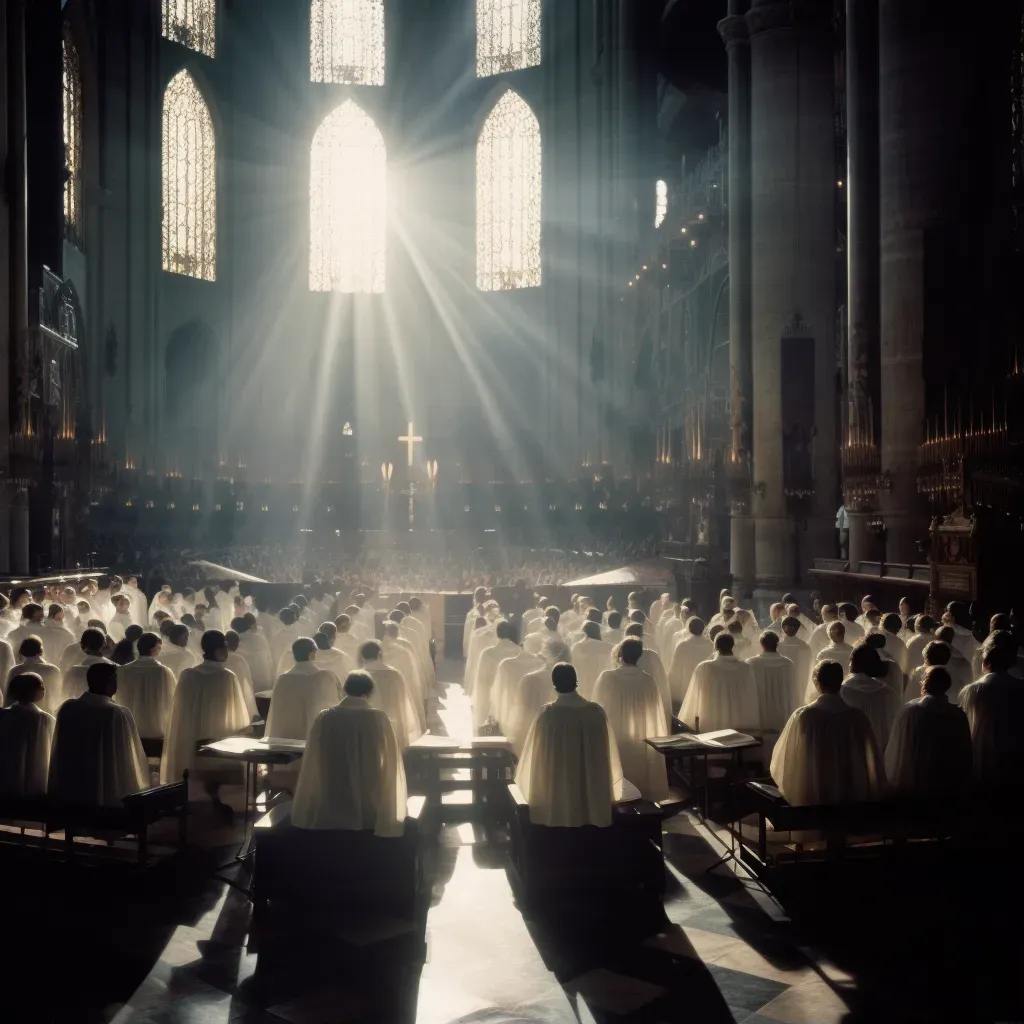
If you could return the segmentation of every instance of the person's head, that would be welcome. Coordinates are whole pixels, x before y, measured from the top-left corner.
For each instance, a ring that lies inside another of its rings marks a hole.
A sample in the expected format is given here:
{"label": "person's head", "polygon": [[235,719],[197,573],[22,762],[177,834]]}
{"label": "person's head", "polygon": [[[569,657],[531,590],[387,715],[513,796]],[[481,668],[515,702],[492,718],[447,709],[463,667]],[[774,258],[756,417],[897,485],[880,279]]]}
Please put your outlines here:
{"label": "person's head", "polygon": [[126,638],[115,644],[108,656],[114,663],[120,666],[128,665],[135,660],[135,655],[134,644]]}
{"label": "person's head", "polygon": [[29,636],[22,641],[19,648],[19,653],[22,658],[32,658],[41,657],[43,652],[42,644],[40,638],[36,636]]}
{"label": "person's head", "polygon": [[720,605],[720,612],[734,612],[736,608],[736,603],[734,598],[730,595],[726,595],[721,598]]}
{"label": "person's head", "polygon": [[474,592],[474,603],[477,605],[482,605],[487,595],[487,590],[483,587],[477,587]]}
{"label": "person's head", "polygon": [[330,644],[332,647],[337,637],[337,629],[334,623],[328,620],[327,622],[321,623],[317,631],[329,638]]}
{"label": "person's head", "polygon": [[22,608],[22,621],[26,623],[35,623],[42,622],[44,617],[44,609],[42,605],[34,602],[28,602]]}
{"label": "person's head", "polygon": [[630,623],[643,625],[646,621],[646,617],[642,610],[638,609],[634,609],[630,611],[628,618]]}
{"label": "person's head", "polygon": [[365,671],[355,670],[347,674],[343,687],[344,692],[348,697],[367,698],[373,690],[373,677]]}
{"label": "person's head", "polygon": [[642,641],[634,638],[626,638],[618,645],[618,655],[620,660],[624,665],[635,666],[638,662],[643,653],[643,645]]}
{"label": "person's head", "polygon": [[637,623],[632,623],[626,628],[624,636],[628,638],[631,637],[637,639],[642,643],[644,634],[643,626]]}
{"label": "person's head", "polygon": [[1001,631],[1012,632],[1013,626],[1010,615],[1003,613],[997,613],[991,617],[989,625],[989,634]]}
{"label": "person's head", "polygon": [[242,617],[246,619],[249,623],[249,627],[251,630],[255,630],[257,626],[257,619],[255,614],[251,611],[245,613]]}
{"label": "person's head", "polygon": [[159,624],[158,629],[161,636],[169,640],[170,635],[176,624],[169,617],[159,620]]}
{"label": "person's head", "polygon": [[966,603],[959,601],[952,601],[947,606],[946,611],[952,618],[954,623],[961,628],[970,628],[970,618],[969,607]]}
{"label": "person's head", "polygon": [[935,631],[935,635],[937,639],[949,645],[952,645],[955,639],[956,635],[952,626],[942,626]]}
{"label": "person's head", "polygon": [[109,697],[113,697],[117,690],[117,665],[99,662],[88,667],[86,675],[87,686],[91,693]]}
{"label": "person's head", "polygon": [[314,661],[317,649],[317,646],[313,639],[306,637],[302,637],[295,640],[290,647],[296,664]]}
{"label": "person's head", "polygon": [[785,605],[781,602],[775,602],[770,607],[769,613],[771,621],[775,622],[785,615]]}
{"label": "person's head", "polygon": [[948,670],[937,665],[927,668],[922,677],[921,684],[922,695],[938,695],[947,693],[951,685],[951,678]]}
{"label": "person's head", "polygon": [[84,653],[90,656],[100,656],[106,639],[105,635],[100,629],[88,628],[83,632],[80,642],[80,646]]}
{"label": "person's head", "polygon": [[589,620],[582,624],[582,631],[587,639],[597,640],[601,640],[601,628],[598,622]]}
{"label": "person's head", "polygon": [[362,609],[366,602],[366,595],[363,593],[356,593],[353,599],[354,603],[358,609]]}
{"label": "person's head", "polygon": [[898,634],[902,628],[903,624],[902,620],[898,614],[894,613],[888,613],[882,619],[881,626],[884,631],[891,634]]}
{"label": "person's head", "polygon": [[27,672],[16,676],[10,681],[7,690],[7,699],[9,703],[38,704],[45,695],[45,687],[41,676],[34,672]]}
{"label": "person's head", "polygon": [[180,648],[184,648],[187,646],[190,636],[189,628],[181,622],[172,626],[168,635],[168,638],[171,644]]}
{"label": "person's head", "polygon": [[77,611],[80,618],[84,617],[87,618],[91,615],[91,607],[88,601],[84,600],[80,600],[76,604]]}
{"label": "person's head", "polygon": [[946,643],[939,640],[935,640],[925,645],[922,652],[925,664],[929,666],[944,666],[949,663],[951,656],[951,647]]}
{"label": "person's head", "polygon": [[759,643],[763,651],[767,653],[776,653],[780,639],[776,632],[769,630],[762,632],[759,638]]}
{"label": "person's head", "polygon": [[796,637],[800,630],[802,625],[799,619],[794,616],[787,615],[782,621],[781,625],[782,629],[786,636],[791,638]]}
{"label": "person's head", "polygon": [[728,656],[733,654],[734,644],[734,637],[726,631],[722,631],[714,638],[714,644],[716,651],[719,655]]}
{"label": "person's head", "polygon": [[813,670],[813,679],[816,689],[822,694],[839,694],[843,679],[843,669],[840,663],[832,661],[825,660],[818,663]]}
{"label": "person's head", "polygon": [[856,620],[857,616],[857,610],[856,606],[849,602],[845,602],[838,605],[838,609],[839,618],[848,622],[852,622]]}
{"label": "person's head", "polygon": [[704,621],[698,616],[694,615],[689,618],[686,623],[687,630],[691,635],[700,636],[704,633],[706,627]]}
{"label": "person's head", "polygon": [[308,600],[304,595],[300,594],[294,597],[291,603],[299,609],[300,613],[308,607]]}
{"label": "person's head", "polygon": [[736,612],[734,608],[730,608],[722,611],[720,614],[721,621],[727,626],[736,620]]}
{"label": "person's head", "polygon": [[608,627],[612,630],[617,630],[621,627],[622,621],[622,617],[620,613],[616,612],[611,612],[608,616],[607,621]]}
{"label": "person's head", "polygon": [[713,643],[714,643],[719,634],[725,633],[724,627],[718,623],[708,629],[708,639]]}
{"label": "person's head", "polygon": [[395,621],[387,620],[384,624],[384,636],[388,639],[397,639],[399,636],[399,626]]}
{"label": "person's head", "polygon": [[846,628],[842,622],[835,620],[830,622],[827,628],[827,634],[830,641],[834,644],[840,644],[845,642],[846,632]]}
{"label": "person's head", "polygon": [[743,625],[738,619],[734,619],[729,622],[726,628],[729,633],[731,633],[735,638],[741,636],[743,632]]}
{"label": "person's head", "polygon": [[47,611],[47,618],[56,623],[62,623],[64,618],[64,609],[62,605],[57,603],[49,604]]}
{"label": "person's head", "polygon": [[249,631],[249,624],[247,619],[243,616],[237,616],[231,620],[230,625],[231,631],[240,637],[243,634]]}
{"label": "person's head", "polygon": [[875,607],[871,607],[863,614],[871,629],[878,629],[882,619],[882,614],[880,610]]}
{"label": "person's head", "polygon": [[877,678],[883,674],[883,663],[877,649],[868,642],[862,642],[855,647],[851,656],[850,665],[851,673]]}
{"label": "person's head", "polygon": [[552,667],[552,682],[555,689],[558,693],[563,694],[570,693],[576,690],[578,682],[576,671],[573,665],[566,663],[558,663]]}
{"label": "person's head", "polygon": [[904,597],[899,600],[898,609],[900,617],[905,620],[912,614],[912,607],[908,598]]}
{"label": "person's head", "polygon": [[924,635],[934,634],[939,627],[939,623],[931,616],[926,614],[921,614],[916,618],[915,629],[917,634]]}
{"label": "person's head", "polygon": [[684,599],[680,604],[680,614],[682,618],[687,619],[697,614],[697,606],[695,602],[690,599]]}
{"label": "person's head", "polygon": [[1011,634],[994,633],[988,637],[982,647],[982,663],[985,673],[1007,673],[1016,661],[1016,650],[1015,645],[1008,642],[1006,638]]}
{"label": "person's head", "polygon": [[132,643],[136,643],[144,631],[140,625],[132,624],[125,629],[125,639]]}
{"label": "person's head", "polygon": [[352,621],[349,615],[344,613],[335,618],[335,623],[338,633],[342,635],[347,634],[350,630]]}
{"label": "person's head", "polygon": [[150,657],[154,658],[158,656],[162,649],[162,639],[158,634],[151,632],[144,632],[140,637],[137,643],[137,647],[140,657]]}
{"label": "person's head", "polygon": [[360,645],[359,650],[359,658],[361,664],[365,664],[375,662],[379,660],[381,653],[381,648],[379,643],[374,640],[369,640]]}
{"label": "person's head", "polygon": [[871,594],[865,594],[861,600],[860,605],[862,613],[866,613],[871,608],[876,606],[876,600]]}
{"label": "person's head", "polygon": [[516,632],[515,627],[512,622],[506,619],[501,619],[496,623],[495,630],[496,637],[499,641],[506,640],[514,641]]}
{"label": "person's head", "polygon": [[216,630],[207,630],[201,638],[201,647],[205,661],[222,662],[226,660],[229,652],[225,636],[223,632]]}
{"label": "person's head", "polygon": [[181,623],[190,629],[194,629],[198,628],[198,623],[194,615],[190,613],[186,613],[181,616]]}
{"label": "person's head", "polygon": [[865,635],[863,643],[879,652],[886,648],[886,635],[883,633],[876,632]]}
{"label": "person's head", "polygon": [[[474,621],[474,629],[480,629],[485,628],[488,624],[488,619],[483,616],[477,616]],[[399,620],[393,617],[388,620],[397,628],[399,624]],[[392,613],[392,617],[396,614],[399,615],[402,613]]]}
{"label": "person's head", "polygon": [[237,652],[240,641],[240,636],[234,629],[225,630],[225,637],[229,652]]}
{"label": "person's head", "polygon": [[827,604],[821,607],[821,616],[823,622],[828,623],[836,621],[838,617],[838,609],[836,605],[832,604]]}
{"label": "person's head", "polygon": [[199,622],[203,621],[208,610],[208,606],[204,603],[197,603],[194,608],[194,616]]}
{"label": "person's head", "polygon": [[286,627],[291,626],[296,622],[296,613],[290,606],[281,609],[278,614],[279,621]]}

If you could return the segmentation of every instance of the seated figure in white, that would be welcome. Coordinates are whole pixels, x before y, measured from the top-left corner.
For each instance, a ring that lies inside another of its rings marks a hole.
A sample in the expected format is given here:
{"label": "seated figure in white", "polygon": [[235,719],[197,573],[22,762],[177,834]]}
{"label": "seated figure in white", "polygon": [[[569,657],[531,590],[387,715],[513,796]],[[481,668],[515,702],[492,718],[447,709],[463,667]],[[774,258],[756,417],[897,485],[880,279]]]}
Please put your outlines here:
{"label": "seated figure in white", "polygon": [[591,825],[606,827],[611,825],[613,804],[622,798],[623,778],[616,741],[604,709],[579,695],[574,667],[568,664],[557,664],[551,672],[551,680],[557,695],[555,700],[541,708],[527,736],[516,771],[516,782],[529,806],[531,822],[538,825],[564,827]]}
{"label": "seated figure in white", "polygon": [[951,691],[959,692],[976,679],[973,670],[973,658],[967,658],[955,644],[956,636],[954,629],[948,626],[943,626],[935,631],[935,639],[947,644],[950,649],[950,659],[946,667],[952,681]]}
{"label": "seated figure in white", "polygon": [[643,651],[637,665],[655,680],[667,717],[671,719],[672,711],[672,703],[668,678],[663,662],[658,653],[650,646],[649,637],[645,635],[641,625],[634,623],[626,628],[625,639],[640,639],[643,644]]}
{"label": "seated figure in white", "polygon": [[225,630],[225,636],[228,647],[228,657],[224,665],[236,675],[242,688],[244,699],[251,718],[257,717],[258,713],[252,676],[248,661],[239,651],[241,640],[240,635],[233,629]]}
{"label": "seated figure in white", "polygon": [[546,638],[540,649],[538,667],[520,677],[507,688],[502,705],[502,730],[517,756],[521,753],[526,736],[540,710],[550,699],[551,673],[556,664],[570,662],[570,652],[566,644],[557,638]]}
{"label": "seated figure in white", "polygon": [[907,651],[907,670],[908,674],[923,664],[923,651],[925,646],[935,638],[935,631],[939,628],[939,624],[932,618],[924,613],[914,617],[914,634],[906,641]]}
{"label": "seated figure in white", "polygon": [[299,828],[327,830],[371,830],[383,837],[399,836],[403,833],[407,798],[406,780],[401,752],[388,715],[368,702],[374,683],[372,676],[362,671],[354,671],[346,678],[340,703],[319,713],[313,723],[301,763],[291,816],[292,823]]}
{"label": "seated figure in white", "polygon": [[674,709],[680,708],[686,697],[694,671],[700,663],[709,659],[714,655],[714,647],[710,640],[705,637],[705,625],[702,619],[695,615],[688,618],[681,634],[682,639],[676,642],[668,671],[670,690]]}
{"label": "seated figure in white", "polygon": [[762,730],[766,733],[777,735],[781,733],[793,712],[802,704],[803,688],[798,680],[796,666],[792,661],[777,653],[779,638],[776,633],[766,629],[759,637],[760,653],[746,662],[752,670],[757,690]]}
{"label": "seated figure in white", "polygon": [[306,740],[313,723],[320,711],[336,705],[341,697],[341,688],[335,673],[318,665],[318,651],[313,639],[302,637],[292,642],[291,651],[295,666],[277,678],[267,719],[265,735],[271,739]]}
{"label": "seated figure in white", "polygon": [[276,678],[275,667],[272,662],[271,648],[266,638],[246,616],[237,616],[230,622],[231,630],[239,636],[236,652],[246,660],[254,692],[263,692],[272,689]]}
{"label": "seated figure in white", "polygon": [[813,673],[819,695],[815,701],[796,710],[784,728],[771,758],[770,773],[785,799],[794,806],[856,802],[880,798],[884,785],[882,758],[869,721],[862,711],[847,704],[839,694],[843,681],[843,670],[836,662],[818,662]]}
{"label": "seated figure in white", "polygon": [[184,671],[197,665],[200,661],[189,646],[191,637],[188,627],[181,623],[177,623],[169,628],[166,642],[162,646],[159,660],[174,672],[176,678],[180,678]]}
{"label": "seated figure in white", "polygon": [[969,685],[970,680],[960,686],[952,682],[953,676],[949,669],[952,650],[946,642],[934,640],[923,646],[923,664],[913,670],[907,679],[903,694],[904,702],[920,698],[923,693],[922,685],[924,676],[931,667],[941,667],[950,675],[951,685],[946,693],[947,699],[952,703],[958,703],[959,695],[965,685]]}
{"label": "seated figure in white", "polygon": [[146,756],[131,712],[112,701],[117,689],[117,665],[99,662],[90,665],[87,674],[88,691],[80,696],[64,702],[57,714],[49,767],[47,795],[72,804],[91,806],[120,806],[124,797],[148,788],[150,780]]}
{"label": "seated figure in white", "polygon": [[541,648],[547,639],[561,640],[561,635],[559,631],[560,613],[556,607],[552,606],[547,609],[547,613],[540,629],[527,635],[523,640],[523,648],[529,653],[536,656],[540,654]]}
{"label": "seated figure in white", "polygon": [[812,657],[816,660],[818,652],[830,642],[828,630],[831,623],[838,621],[838,610],[834,604],[826,604],[821,607],[821,623],[815,626],[810,635],[806,639],[812,653]]}
{"label": "seated figure in white", "polygon": [[[419,707],[423,707],[427,694],[427,684],[417,655],[410,641],[400,635],[400,624],[390,619],[384,622],[383,636],[380,642],[382,650],[382,659],[386,665],[396,669],[402,674],[410,688],[414,702]],[[342,682],[347,676],[346,672],[342,677]]]}
{"label": "seated figure in white", "polygon": [[498,723],[504,734],[506,729],[506,721],[511,708],[507,705],[519,682],[525,675],[544,667],[545,663],[542,657],[528,653],[524,648],[520,647],[512,656],[504,659],[499,663],[491,693],[490,708],[490,717]]}
{"label": "seated figure in white", "polygon": [[[843,667],[844,675],[849,674],[850,659],[853,653],[853,647],[845,642],[846,628],[842,622],[835,620],[829,623],[827,633],[828,642],[818,653],[815,658],[815,666],[822,661],[832,661],[838,663]],[[817,693],[812,670],[807,681],[803,702],[808,703],[816,699]]]}
{"label": "seated figure in white", "polygon": [[475,619],[465,650],[465,662],[463,684],[465,693],[471,698],[475,689],[475,680],[478,670],[478,664],[484,650],[497,643],[496,629],[498,620],[491,620],[484,616],[480,616]]}
{"label": "seated figure in white", "polygon": [[137,644],[139,657],[134,661],[120,668],[118,674],[118,686],[115,698],[117,704],[131,711],[140,735],[143,739],[158,739],[164,737],[168,723],[176,682],[173,672],[158,660],[162,645],[161,639],[156,633],[146,632],[140,637]]}
{"label": "seated figure in white", "polygon": [[795,616],[786,615],[781,622],[781,632],[778,653],[792,661],[796,667],[798,680],[805,681],[809,679],[811,673],[813,660],[810,646],[799,634],[803,629],[801,621]]}
{"label": "seated figure in white", "polygon": [[905,687],[905,677],[896,660],[886,647],[890,635],[880,630],[876,630],[866,634],[858,646],[865,645],[872,647],[880,657],[882,663],[879,678],[885,681],[898,695],[902,695]]}
{"label": "seated figure in white", "polygon": [[587,620],[581,626],[583,637],[571,646],[572,663],[577,674],[579,692],[588,699],[592,697],[594,685],[601,673],[613,667],[613,645],[601,638],[601,626],[597,621]]}
{"label": "seated figure in white", "polygon": [[27,797],[39,796],[46,793],[52,740],[56,720],[40,707],[45,695],[45,685],[38,673],[26,672],[14,678],[7,689],[8,706],[0,712],[0,794]]}
{"label": "seated figure in white", "polygon": [[900,794],[952,797],[968,788],[973,776],[971,735],[966,716],[960,707],[949,702],[947,695],[951,681],[946,668],[934,666],[927,669],[921,681],[922,694],[902,707],[896,718],[885,753],[886,775],[891,789]]}
{"label": "seated figure in white", "polygon": [[679,717],[694,730],[705,732],[730,728],[746,732],[761,733],[760,703],[753,671],[747,663],[739,660],[733,654],[733,636],[727,632],[719,632],[715,639],[715,653],[713,657],[699,664],[694,671]]}
{"label": "seated figure in white", "polygon": [[393,726],[398,744],[404,750],[417,740],[425,731],[423,703],[416,704],[412,689],[398,670],[388,667],[381,659],[381,645],[376,641],[370,640],[363,643],[359,650],[360,667],[373,678],[374,686],[368,699],[371,705],[386,712]]}
{"label": "seated figure in white", "polygon": [[506,659],[514,657],[521,651],[515,640],[515,625],[506,619],[499,619],[495,626],[495,643],[483,650],[479,658],[472,695],[473,719],[474,730],[480,731],[490,720],[497,720],[492,710],[492,695],[499,665]]}
{"label": "seated figure in white", "polygon": [[108,640],[104,632],[99,629],[91,627],[82,634],[78,656],[67,669],[63,671],[58,705],[69,699],[75,699],[88,691],[87,676],[88,668],[97,663],[112,663],[105,656]]}
{"label": "seated figure in white", "polygon": [[[45,689],[42,705],[42,709],[52,714],[58,709],[62,698],[62,674],[59,667],[46,661],[43,656],[44,651],[40,638],[31,635],[21,642],[18,652],[20,663],[11,667],[7,676],[5,694],[16,677],[25,673],[35,673],[42,679]],[[5,704],[10,698],[5,698]]]}
{"label": "seated figure in white", "polygon": [[670,733],[670,724],[661,693],[653,677],[638,665],[644,650],[642,639],[628,636],[616,649],[619,664],[616,668],[602,672],[594,687],[593,700],[604,708],[617,743],[624,776],[649,800],[663,800],[669,796],[665,757],[645,742],[648,738],[663,737]]}
{"label": "seated figure in white", "polygon": [[869,634],[854,649],[850,664],[850,673],[842,683],[840,695],[846,703],[863,711],[871,724],[879,749],[884,750],[888,742],[893,723],[902,703],[902,692],[897,692],[883,677],[887,666],[871,643],[871,639],[879,634]]}

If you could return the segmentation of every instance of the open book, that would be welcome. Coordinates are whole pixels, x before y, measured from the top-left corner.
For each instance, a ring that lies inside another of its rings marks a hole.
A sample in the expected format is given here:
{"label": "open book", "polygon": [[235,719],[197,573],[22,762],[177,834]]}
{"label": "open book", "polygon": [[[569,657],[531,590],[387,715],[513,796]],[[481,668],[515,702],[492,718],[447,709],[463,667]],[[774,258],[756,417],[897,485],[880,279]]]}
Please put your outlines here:
{"label": "open book", "polygon": [[754,737],[731,729],[724,729],[698,734],[696,738],[703,743],[726,747],[731,747],[747,745],[755,742]]}

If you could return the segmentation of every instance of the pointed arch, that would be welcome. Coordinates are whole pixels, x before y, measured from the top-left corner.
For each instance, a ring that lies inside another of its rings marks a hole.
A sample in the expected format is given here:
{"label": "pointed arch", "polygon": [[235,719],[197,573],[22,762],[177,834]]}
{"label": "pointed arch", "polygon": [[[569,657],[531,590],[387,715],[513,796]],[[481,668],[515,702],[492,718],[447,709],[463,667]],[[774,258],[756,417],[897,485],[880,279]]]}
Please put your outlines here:
{"label": "pointed arch", "polygon": [[386,151],[384,140],[374,121],[354,102],[348,99],[328,114],[316,131],[311,147],[310,212],[310,287],[312,291],[335,291],[349,293],[378,293],[384,291],[387,214]]}
{"label": "pointed arch", "polygon": [[164,93],[163,120],[163,267],[166,271],[210,281],[216,280],[216,150],[213,123],[208,105],[191,74],[184,69],[171,79]]}
{"label": "pointed arch", "polygon": [[338,84],[381,86],[385,84],[385,24],[383,0],[311,0],[310,17],[310,81]]}
{"label": "pointed arch", "polygon": [[210,57],[215,57],[216,31],[216,0],[162,0],[162,33],[164,37]]}
{"label": "pointed arch", "polygon": [[510,89],[501,96],[484,123],[477,143],[477,282],[479,290],[494,291],[536,287],[541,284],[542,148],[539,122],[526,100]]}
{"label": "pointed arch", "polygon": [[541,0],[476,0],[477,34],[477,77],[485,77],[535,66],[541,64]]}
{"label": "pointed arch", "polygon": [[64,232],[67,239],[81,250],[83,233],[82,181],[83,159],[83,109],[81,68],[77,49],[69,26],[65,21],[62,32],[63,62],[63,134],[67,177],[64,186],[63,206],[64,210]]}

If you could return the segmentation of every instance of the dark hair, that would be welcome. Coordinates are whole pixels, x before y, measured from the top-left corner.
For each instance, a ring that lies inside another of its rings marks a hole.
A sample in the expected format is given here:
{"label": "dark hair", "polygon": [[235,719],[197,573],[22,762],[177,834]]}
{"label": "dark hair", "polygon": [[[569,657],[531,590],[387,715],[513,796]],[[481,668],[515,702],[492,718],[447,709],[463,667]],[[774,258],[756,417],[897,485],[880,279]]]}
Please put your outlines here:
{"label": "dark hair", "polygon": [[686,623],[688,631],[693,635],[698,636],[703,634],[706,628],[703,620],[698,616],[692,616]]}
{"label": "dark hair", "polygon": [[642,642],[644,633],[642,624],[634,622],[627,627],[625,631],[625,637],[636,638]]}
{"label": "dark hair", "polygon": [[925,664],[929,666],[944,666],[948,664],[951,657],[951,650],[948,644],[940,640],[932,641],[925,645],[922,652]]}
{"label": "dark hair", "polygon": [[16,701],[20,702],[35,701],[37,691],[46,692],[42,677],[37,673],[33,672],[23,672],[12,678],[8,686],[6,695],[8,703]]}
{"label": "dark hair", "polygon": [[571,664],[562,662],[555,665],[552,669],[552,683],[557,692],[562,693],[570,693],[576,690],[578,683],[576,670]]}
{"label": "dark hair", "polygon": [[643,644],[641,640],[630,638],[622,641],[619,646],[619,656],[623,663],[627,665],[636,665],[643,653]]}
{"label": "dark hair", "polygon": [[938,624],[934,618],[926,614],[920,614],[915,621],[915,628],[918,633],[932,633],[938,628]]}
{"label": "dark hair", "polygon": [[105,642],[106,638],[104,633],[97,629],[88,628],[83,633],[80,642],[80,646],[84,652],[96,651],[101,649]]}
{"label": "dark hair", "polygon": [[594,622],[600,624],[601,618],[601,613],[599,609],[595,607],[591,607],[587,609],[586,618],[587,622]]}
{"label": "dark hair", "polygon": [[716,624],[708,629],[708,638],[714,643],[718,635],[719,635],[725,632],[724,627],[720,624]]}
{"label": "dark hair", "polygon": [[355,697],[365,697],[371,693],[374,685],[373,678],[369,673],[361,670],[356,670],[351,672],[347,675],[343,685],[343,690],[347,695]]}
{"label": "dark hair", "polygon": [[767,651],[772,652],[776,651],[780,641],[779,636],[774,632],[770,630],[766,630],[760,635],[759,640],[761,647]]}
{"label": "dark hair", "polygon": [[951,645],[953,644],[956,634],[952,626],[943,626],[935,631],[935,636],[940,640]]}
{"label": "dark hair", "polygon": [[851,673],[866,675],[873,678],[881,677],[883,670],[882,659],[875,648],[867,643],[861,643],[855,647],[851,656],[850,665]]}
{"label": "dark hair", "polygon": [[903,628],[903,624],[898,614],[894,613],[887,613],[882,620],[882,625],[883,629],[890,633],[897,634]]}
{"label": "dark hair", "polygon": [[989,636],[982,647],[982,664],[987,671],[1005,673],[1012,667],[1016,659],[1016,647],[1002,639],[1005,634],[998,632]]}
{"label": "dark hair", "polygon": [[856,606],[849,602],[844,602],[838,605],[838,613],[849,621],[857,618],[857,610]]}
{"label": "dark hair", "polygon": [[230,627],[235,633],[240,635],[248,631],[250,627],[248,620],[244,617],[236,617],[231,620]]}
{"label": "dark hair", "polygon": [[1012,630],[1012,621],[1010,615],[1006,613],[996,613],[991,617],[989,627],[989,634],[999,631],[1006,631],[1008,632]]}
{"label": "dark hair", "polygon": [[229,651],[236,652],[240,642],[240,636],[234,629],[225,630],[225,638]]}
{"label": "dark hair", "polygon": [[732,619],[726,628],[729,633],[735,635],[741,635],[743,631],[743,626],[739,619]]}
{"label": "dark hair", "polygon": [[22,611],[23,620],[30,620],[37,614],[45,614],[42,605],[34,602],[30,602],[23,606]]}
{"label": "dark hair", "polygon": [[24,639],[19,648],[19,654],[23,657],[38,657],[42,655],[43,651],[42,643],[38,636],[33,635]]}
{"label": "dark hair", "polygon": [[643,624],[646,618],[646,617],[641,609],[635,609],[630,612],[628,618],[631,623],[639,624]]}
{"label": "dark hair", "polygon": [[108,691],[110,683],[114,681],[116,690],[117,666],[108,662],[98,662],[88,667],[86,675],[89,692],[110,695]]}
{"label": "dark hair", "polygon": [[351,625],[351,617],[347,614],[342,613],[335,620],[335,624],[339,631],[343,633],[348,631]]}
{"label": "dark hair", "polygon": [[319,631],[313,636],[313,641],[317,649],[323,651],[330,650],[332,645],[330,637],[324,633]]}
{"label": "dark hair", "polygon": [[308,637],[301,637],[292,642],[291,649],[292,654],[296,663],[308,662],[310,655],[317,651],[317,646],[314,640]]}
{"label": "dark hair", "polygon": [[609,613],[607,619],[607,624],[610,629],[616,630],[620,627],[622,619],[621,613],[614,611]]}
{"label": "dark hair", "polygon": [[715,638],[714,645],[717,652],[723,654],[732,654],[735,644],[733,636],[729,632],[721,631]]}
{"label": "dark hair", "polygon": [[215,660],[215,656],[217,652],[227,647],[226,639],[224,634],[217,630],[208,630],[203,635],[201,639],[201,647],[204,657],[208,660]]}
{"label": "dark hair", "polygon": [[946,693],[951,685],[951,677],[946,669],[936,665],[927,669],[922,676],[921,684],[922,694],[939,694]]}
{"label": "dark hair", "polygon": [[877,651],[884,649],[886,645],[886,639],[883,633],[876,632],[867,634],[862,642]]}
{"label": "dark hair", "polygon": [[279,620],[286,626],[289,626],[295,623],[296,619],[295,612],[289,607],[285,607],[279,611],[278,616]]}
{"label": "dark hair", "polygon": [[496,636],[500,640],[515,640],[516,631],[512,622],[506,619],[502,619],[497,622],[495,629]]}
{"label": "dark hair", "polygon": [[375,660],[379,658],[381,654],[381,645],[375,640],[368,640],[359,646],[359,655],[364,661]]}
{"label": "dark hair", "polygon": [[321,624],[318,628],[318,632],[329,638],[330,642],[329,646],[332,645],[337,635],[337,628],[333,622],[328,621]]}
{"label": "dark hair", "polygon": [[137,645],[140,656],[150,656],[150,652],[161,642],[161,637],[155,633],[149,632],[144,632],[139,639]]}
{"label": "dark hair", "polygon": [[840,663],[833,661],[826,660],[818,663],[813,670],[813,678],[821,692],[833,694],[838,693],[843,681],[843,669]]}
{"label": "dark hair", "polygon": [[179,623],[172,626],[168,635],[169,640],[176,646],[185,647],[188,641],[190,634],[187,626]]}
{"label": "dark hair", "polygon": [[802,625],[799,619],[793,616],[788,615],[782,619],[781,625],[784,631],[791,636],[798,632]]}

